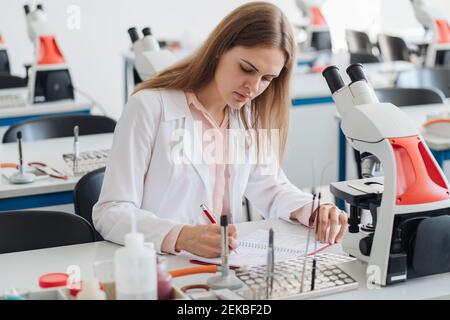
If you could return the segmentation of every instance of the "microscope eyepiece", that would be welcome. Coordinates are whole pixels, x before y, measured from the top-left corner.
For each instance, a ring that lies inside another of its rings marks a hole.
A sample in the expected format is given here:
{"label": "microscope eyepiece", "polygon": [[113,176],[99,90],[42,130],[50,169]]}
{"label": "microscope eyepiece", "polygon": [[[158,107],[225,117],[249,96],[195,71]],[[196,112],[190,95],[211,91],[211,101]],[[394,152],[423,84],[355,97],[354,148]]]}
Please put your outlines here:
{"label": "microscope eyepiece", "polygon": [[151,28],[149,27],[147,27],[143,29],[142,32],[144,36],[147,36],[152,35]]}
{"label": "microscope eyepiece", "polygon": [[139,36],[135,27],[132,27],[128,29],[128,33],[130,37],[132,43],[134,43],[139,40]]}
{"label": "microscope eyepiece", "polygon": [[339,73],[339,68],[335,66],[328,66],[322,73],[323,77],[325,78],[329,88],[332,94],[333,94],[338,90],[344,87],[345,85],[340,74]]}
{"label": "microscope eyepiece", "polygon": [[350,65],[347,69],[346,72],[353,83],[354,82],[360,81],[362,80],[367,81],[363,70],[363,66],[359,63],[358,63]]}
{"label": "microscope eyepiece", "polygon": [[30,9],[29,5],[24,5],[24,8],[23,6],[26,15],[28,15],[30,13]]}

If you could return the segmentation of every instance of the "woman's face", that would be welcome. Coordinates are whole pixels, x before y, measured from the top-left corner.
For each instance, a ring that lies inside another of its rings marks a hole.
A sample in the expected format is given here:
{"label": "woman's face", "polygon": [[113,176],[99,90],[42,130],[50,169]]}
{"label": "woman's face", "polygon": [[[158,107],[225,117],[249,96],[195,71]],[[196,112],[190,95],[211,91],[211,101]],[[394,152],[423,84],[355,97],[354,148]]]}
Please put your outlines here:
{"label": "woman's face", "polygon": [[242,107],[250,101],[260,95],[270,84],[272,80],[278,77],[285,63],[285,54],[280,48],[260,47],[250,47],[236,46],[224,53],[220,58],[215,74],[214,78],[219,92],[226,104],[233,108],[238,109]]}

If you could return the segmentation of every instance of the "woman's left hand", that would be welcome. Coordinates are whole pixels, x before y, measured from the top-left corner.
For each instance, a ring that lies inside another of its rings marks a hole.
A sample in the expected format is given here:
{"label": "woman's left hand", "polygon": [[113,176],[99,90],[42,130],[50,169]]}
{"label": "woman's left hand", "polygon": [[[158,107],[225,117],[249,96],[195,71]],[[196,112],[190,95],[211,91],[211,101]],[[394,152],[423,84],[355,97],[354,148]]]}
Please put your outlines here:
{"label": "woman's left hand", "polygon": [[[316,211],[310,219],[314,219],[310,222],[316,226],[316,239],[323,243],[327,242],[328,243],[332,244],[340,242],[344,236],[347,230],[348,226],[348,218],[346,213],[335,206],[330,204],[320,205],[320,210],[318,216]],[[329,230],[328,235],[327,232],[328,228]]]}

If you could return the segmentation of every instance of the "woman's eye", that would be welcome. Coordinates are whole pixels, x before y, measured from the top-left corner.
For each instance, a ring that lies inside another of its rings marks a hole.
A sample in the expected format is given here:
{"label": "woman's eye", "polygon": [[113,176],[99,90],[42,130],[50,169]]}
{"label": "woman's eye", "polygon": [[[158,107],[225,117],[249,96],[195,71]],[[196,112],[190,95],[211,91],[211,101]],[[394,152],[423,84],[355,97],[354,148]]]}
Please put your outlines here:
{"label": "woman's eye", "polygon": [[243,72],[248,73],[253,73],[254,70],[253,69],[249,69],[245,68],[242,66],[240,67]]}
{"label": "woman's eye", "polygon": [[263,78],[264,81],[271,82],[273,79],[274,78]]}

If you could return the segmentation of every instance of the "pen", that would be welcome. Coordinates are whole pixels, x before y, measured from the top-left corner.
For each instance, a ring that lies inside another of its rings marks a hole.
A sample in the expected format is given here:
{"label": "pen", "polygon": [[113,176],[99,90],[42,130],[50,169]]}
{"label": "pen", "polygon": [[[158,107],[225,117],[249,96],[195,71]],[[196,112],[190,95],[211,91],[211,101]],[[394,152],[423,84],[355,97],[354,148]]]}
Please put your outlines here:
{"label": "pen", "polygon": [[274,249],[273,245],[274,239],[274,232],[272,228],[269,231],[269,240],[267,256],[266,275],[266,298],[272,297],[273,286],[274,268]]}
{"label": "pen", "polygon": [[[317,242],[317,236],[315,236],[314,250],[313,261],[312,269],[311,282],[311,291],[313,291],[315,287],[316,269],[316,262]],[[321,192],[319,192],[318,197],[318,205],[316,219],[316,223],[315,230],[317,235],[317,233],[318,221],[320,216],[321,198]]]}
{"label": "pen", "polygon": [[[212,224],[217,224],[217,222],[213,215],[211,213],[208,209],[206,205],[205,204],[201,204],[200,206],[204,214],[210,222]],[[237,253],[240,253],[236,250],[238,249],[233,250]]]}
{"label": "pen", "polygon": [[217,222],[212,214],[211,214],[206,206],[207,205],[201,204],[200,206],[203,212],[209,221],[213,224],[217,224]]}
{"label": "pen", "polygon": [[77,161],[79,157],[79,145],[78,141],[79,133],[79,128],[78,126],[74,126],[73,130],[74,136],[74,148],[73,153],[74,151],[73,158],[73,164],[74,172],[75,174],[78,170],[77,169]]}
{"label": "pen", "polygon": [[317,239],[318,223],[320,215],[321,199],[321,192],[319,192],[318,195],[318,207],[316,211],[315,224],[315,231],[316,235],[315,237],[314,252],[318,251],[317,250]]}
{"label": "pen", "polygon": [[[302,271],[300,289],[300,293],[303,293],[304,289],[304,283],[305,279],[306,267],[308,252],[309,247],[310,235],[311,228],[308,228],[307,239],[305,252]],[[316,197],[316,194],[314,194],[313,197],[313,199],[311,207],[311,216],[313,215],[314,211],[314,205]]]}
{"label": "pen", "polygon": [[315,287],[316,268],[316,259],[315,257],[313,258],[312,271],[311,283],[311,287],[310,291],[313,291]]}
{"label": "pen", "polygon": [[22,145],[22,132],[20,131],[18,131],[17,134],[18,147],[19,155],[19,171],[22,176],[24,172],[23,164],[23,160]]}

